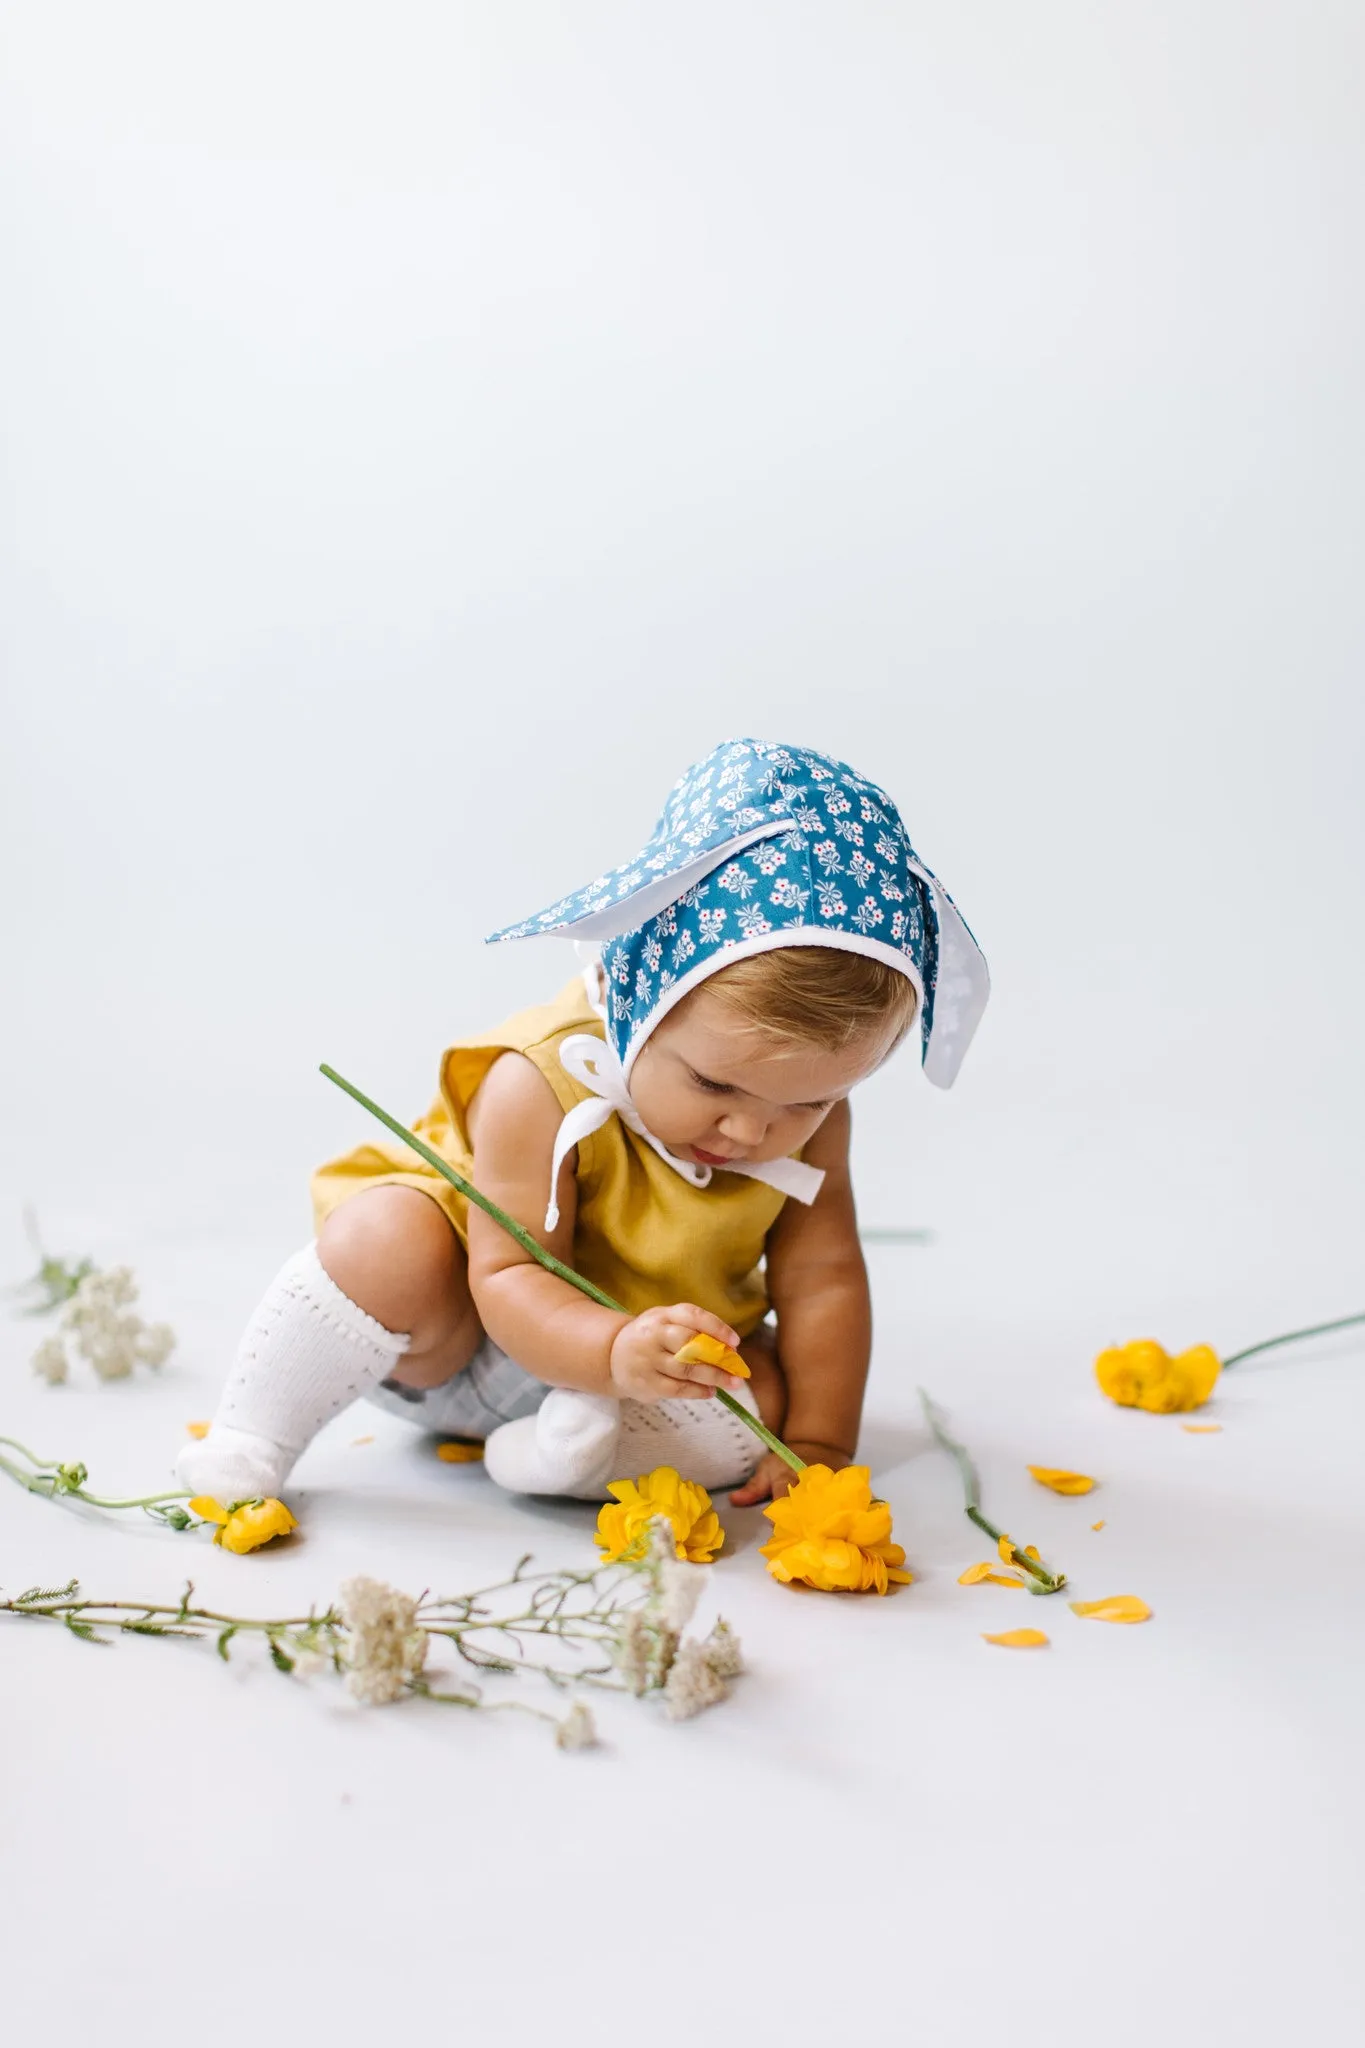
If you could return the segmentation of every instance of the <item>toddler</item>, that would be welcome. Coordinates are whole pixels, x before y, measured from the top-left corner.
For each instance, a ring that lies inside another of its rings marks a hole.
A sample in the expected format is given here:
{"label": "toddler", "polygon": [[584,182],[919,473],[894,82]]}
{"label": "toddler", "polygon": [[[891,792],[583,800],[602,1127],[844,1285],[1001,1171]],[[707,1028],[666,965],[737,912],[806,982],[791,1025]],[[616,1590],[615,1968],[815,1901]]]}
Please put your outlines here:
{"label": "toddler", "polygon": [[[397,1141],[378,1137],[322,1167],[312,1182],[318,1238],[283,1267],[251,1320],[208,1436],[180,1456],[183,1483],[225,1501],[280,1493],[294,1461],[325,1423],[362,1396],[433,1431],[484,1441],[488,1474],[509,1490],[602,1499],[608,1482],[665,1464],[746,1506],[784,1492],[791,1473],[713,1394],[723,1385],[806,1460],[840,1468],[854,1458],[870,1344],[870,1304],[849,1176],[850,1094],[918,1021],[925,1072],[950,1086],[989,994],[985,962],[950,898],[915,853],[890,797],[840,761],[798,747],[727,741],[681,776],[640,856],[493,938],[557,934],[600,943],[558,996],[443,1054],[439,1098],[415,1130],[566,1263],[624,1305],[624,1314],[603,1308],[535,1262],[511,1236]],[[751,1371],[748,1382],[675,1356],[700,1331],[738,1350]]]}

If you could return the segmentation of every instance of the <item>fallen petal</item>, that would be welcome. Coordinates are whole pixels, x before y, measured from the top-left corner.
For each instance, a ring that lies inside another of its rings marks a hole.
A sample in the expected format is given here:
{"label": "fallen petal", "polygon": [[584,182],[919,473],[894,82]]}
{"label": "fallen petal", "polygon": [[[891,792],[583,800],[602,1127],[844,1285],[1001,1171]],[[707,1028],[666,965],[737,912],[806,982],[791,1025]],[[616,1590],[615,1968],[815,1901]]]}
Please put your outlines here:
{"label": "fallen petal", "polygon": [[1151,1610],[1141,1598],[1131,1595],[1120,1595],[1089,1602],[1077,1601],[1069,1603],[1073,1612],[1080,1617],[1106,1622],[1131,1624],[1144,1622],[1151,1617]]}
{"label": "fallen petal", "polygon": [[1220,1433],[1223,1426],[1217,1423],[1198,1425],[1185,1423],[1180,1426],[1187,1433],[1197,1434],[1212,1433]]}
{"label": "fallen petal", "polygon": [[1027,1469],[1038,1483],[1061,1495],[1071,1496],[1082,1495],[1092,1491],[1097,1483],[1094,1478],[1087,1475],[1062,1469],[1042,1467],[1031,1465]]}
{"label": "fallen petal", "polygon": [[1106,1525],[1105,1520],[1102,1518],[1091,1525],[1092,1531],[1098,1531],[1103,1529]]}
{"label": "fallen petal", "polygon": [[982,1640],[988,1643],[1011,1649],[1024,1649],[1048,1646],[1050,1639],[1044,1632],[1031,1628],[1020,1628],[1001,1633],[983,1635]]}
{"label": "fallen petal", "polygon": [[367,1445],[375,1441],[373,1434],[365,1434],[352,1439],[352,1447],[357,1447]]}
{"label": "fallen petal", "polygon": [[969,1567],[960,1575],[958,1583],[962,1585],[970,1585],[984,1582],[1009,1587],[1022,1588],[1026,1582],[1020,1577],[1002,1573],[997,1570],[994,1561],[987,1561]]}
{"label": "fallen petal", "polygon": [[447,1463],[458,1464],[482,1461],[484,1454],[484,1445],[479,1442],[452,1442],[439,1443],[436,1450],[437,1459]]}
{"label": "fallen petal", "polygon": [[185,1425],[188,1434],[198,1440],[202,1440],[208,1435],[211,1425],[209,1421],[190,1421]]}

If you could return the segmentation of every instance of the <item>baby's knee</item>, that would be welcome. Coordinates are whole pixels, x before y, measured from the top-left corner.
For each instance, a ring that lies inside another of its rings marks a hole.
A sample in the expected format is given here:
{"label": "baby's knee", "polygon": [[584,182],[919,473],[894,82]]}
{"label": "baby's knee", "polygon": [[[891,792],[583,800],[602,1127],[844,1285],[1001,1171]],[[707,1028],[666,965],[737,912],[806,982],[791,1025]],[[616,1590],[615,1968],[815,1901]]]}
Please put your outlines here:
{"label": "baby's knee", "polygon": [[334,1210],[324,1223],[318,1237],[318,1256],[326,1272],[341,1290],[384,1327],[396,1333],[414,1335],[450,1300],[451,1290],[465,1287],[463,1250],[451,1224],[436,1203],[416,1189],[391,1185],[362,1191]]}

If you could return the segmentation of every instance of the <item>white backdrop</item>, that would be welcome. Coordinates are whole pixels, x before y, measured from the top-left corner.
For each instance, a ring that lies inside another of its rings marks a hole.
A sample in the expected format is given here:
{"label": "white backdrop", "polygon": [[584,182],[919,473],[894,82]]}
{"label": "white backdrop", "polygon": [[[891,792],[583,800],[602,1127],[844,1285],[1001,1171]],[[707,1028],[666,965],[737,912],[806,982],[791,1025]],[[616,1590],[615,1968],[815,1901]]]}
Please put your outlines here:
{"label": "white backdrop", "polygon": [[[1132,1923],[1141,1989],[1086,1980],[1087,2039],[1267,2038],[1362,1994],[1346,1952],[1330,1945],[1358,1894],[1321,1831],[1362,1810],[1332,1650],[1338,1595],[1307,1595],[1344,1529],[1360,1439],[1359,1346],[1263,1376],[1242,1397],[1260,1422],[1200,1447],[1232,1514],[1232,1544],[1186,1454],[1087,1391],[1101,1342],[1151,1334],[1232,1345],[1362,1304],[1362,319],[1358,10],[1329,2],[7,7],[2,85],[5,746],[0,761],[7,999],[0,1014],[0,1266],[23,1270],[19,1204],[35,1203],[57,1244],[131,1259],[183,1337],[178,1383],[61,1395],[27,1384],[23,1331],[10,1331],[4,1413],[158,1481],[181,1420],[209,1410],[235,1331],[273,1266],[305,1233],[311,1162],[364,1134],[314,1069],[322,1057],[406,1114],[430,1094],[446,1040],[539,997],[570,971],[567,951],[481,950],[482,934],[628,855],[680,766],[731,732],[790,738],[849,758],[894,796],[982,940],[997,992],[957,1090],[938,1096],[904,1056],[855,1105],[858,1184],[869,1224],[923,1224],[930,1250],[879,1254],[870,1447],[917,1565],[943,1568],[887,1610],[831,1714],[844,1740],[993,1772],[1005,1806],[1023,1768],[1006,1716],[1038,1713],[1049,1758],[1048,1855],[991,1806],[917,1849],[917,1776],[896,1828],[821,1776],[802,1721],[800,1631],[744,1556],[729,1603],[787,1634],[781,1709],[749,1712],[739,1776],[715,1715],[701,1892],[743,1904],[768,1970],[800,1974],[761,1870],[798,1840],[851,1835],[877,1856],[881,1960],[846,2010],[1041,2040],[1007,1980],[1041,1975],[1018,1913],[1092,1954]],[[1004,1476],[1033,1456],[1041,1424],[1074,1457],[1129,1459],[1143,1501],[1126,1571],[1200,1589],[1186,1641],[1126,1635],[1088,1692],[984,1671],[952,1574],[966,1561],[943,1480],[893,1475],[910,1437],[895,1435],[921,1375],[970,1423]],[[263,1820],[328,1900],[299,1953],[381,1916],[400,1951],[407,1905],[318,1856],[271,1757],[275,1707],[175,1667],[178,1725],[214,1731],[183,1768],[225,1786],[208,1831]],[[37,1743],[71,1798],[99,1798],[63,1745],[86,1727],[85,1686],[139,1768],[150,1646],[124,1645],[80,1691],[67,1651],[2,1638],[15,1745]],[[1322,1786],[1286,1789],[1280,1848],[1319,1872],[1296,1947],[1162,1972],[1172,1920],[1245,1940],[1264,1898],[1245,1792],[1292,1740],[1320,1751]],[[1129,1710],[1138,1667],[1174,1750],[1205,1765],[1163,1832],[1119,1794],[1079,1726]],[[584,1832],[595,1804],[661,1869],[672,1857],[650,1836],[661,1785],[679,1784],[676,1748],[645,1739],[632,1761],[547,1773],[536,1815]],[[316,1546],[253,1570],[252,1590],[356,1566],[403,1524],[409,1438],[371,1499],[356,1557],[345,1480],[320,1463]],[[15,1497],[0,1504],[19,1576],[180,1565]],[[459,1785],[464,1727],[395,1738],[393,1808],[380,1854],[405,1864],[434,1782]],[[540,1929],[577,1988],[556,2007],[548,1971],[525,2035],[613,2022],[568,1961],[588,1922]],[[202,1872],[240,1964],[251,1950],[232,1887],[214,1893],[200,1834],[132,1827],[153,1871],[160,1856]],[[1219,1609],[1273,1508],[1280,1578],[1220,1633]],[[1262,1742],[1236,1659],[1259,1642],[1284,1687],[1283,1724]],[[1192,1643],[1224,1645],[1197,1743],[1175,1732],[1191,1705]],[[794,1991],[731,1983],[724,2011],[826,2014]],[[466,1863],[474,1945],[511,1938]],[[117,1915],[91,1942],[105,1985],[132,1936]],[[521,1511],[483,1504],[501,1562]],[[286,1999],[281,1898],[271,1995]],[[1224,1872],[1220,1921],[1197,1869]]]}

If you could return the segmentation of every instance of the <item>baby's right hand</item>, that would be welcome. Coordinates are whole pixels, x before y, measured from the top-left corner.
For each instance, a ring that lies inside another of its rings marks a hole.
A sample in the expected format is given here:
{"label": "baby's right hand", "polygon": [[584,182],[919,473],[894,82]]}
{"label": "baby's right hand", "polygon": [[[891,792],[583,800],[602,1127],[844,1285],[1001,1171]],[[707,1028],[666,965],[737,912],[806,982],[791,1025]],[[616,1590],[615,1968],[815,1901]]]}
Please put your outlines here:
{"label": "baby's right hand", "polygon": [[679,1361],[676,1355],[700,1330],[737,1351],[740,1340],[734,1329],[692,1303],[653,1308],[635,1317],[619,1331],[611,1347],[610,1368],[614,1389],[620,1396],[648,1402],[671,1398],[711,1398],[717,1386],[736,1392],[742,1381],[713,1366]]}

